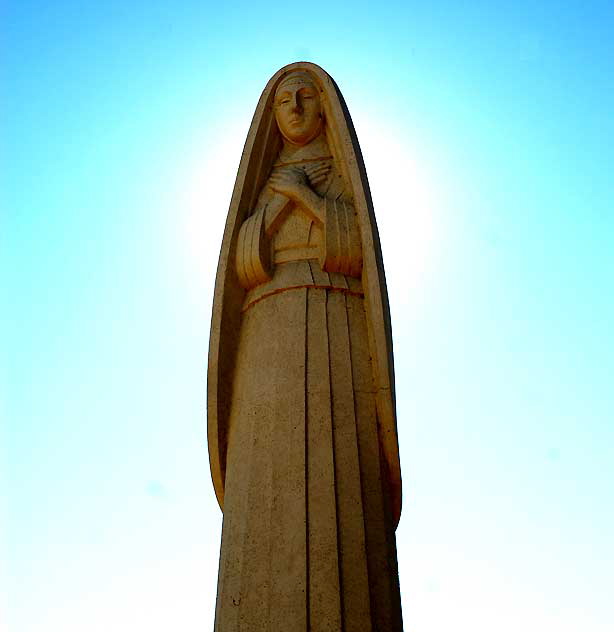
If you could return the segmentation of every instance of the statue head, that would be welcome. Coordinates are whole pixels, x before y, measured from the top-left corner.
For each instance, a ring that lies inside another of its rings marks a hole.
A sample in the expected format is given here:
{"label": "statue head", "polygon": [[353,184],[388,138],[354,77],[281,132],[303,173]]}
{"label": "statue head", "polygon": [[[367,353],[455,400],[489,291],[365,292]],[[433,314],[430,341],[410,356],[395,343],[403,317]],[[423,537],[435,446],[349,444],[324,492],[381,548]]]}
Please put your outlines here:
{"label": "statue head", "polygon": [[286,141],[299,146],[305,145],[318,136],[322,130],[323,122],[323,117],[319,91],[311,75],[306,71],[299,70],[290,73],[281,80],[275,92],[274,103],[275,116],[279,130]]}

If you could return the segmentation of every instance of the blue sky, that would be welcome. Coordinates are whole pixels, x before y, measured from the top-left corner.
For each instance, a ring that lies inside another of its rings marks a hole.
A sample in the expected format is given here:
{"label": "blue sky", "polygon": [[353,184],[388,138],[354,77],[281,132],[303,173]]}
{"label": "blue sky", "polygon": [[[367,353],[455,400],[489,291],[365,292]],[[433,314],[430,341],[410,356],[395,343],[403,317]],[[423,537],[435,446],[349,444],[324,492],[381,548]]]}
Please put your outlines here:
{"label": "blue sky", "polygon": [[205,418],[206,357],[213,283],[223,225],[245,136],[261,90],[277,68],[302,58],[318,63],[336,79],[348,103],[364,153],[381,235],[391,301],[397,375],[399,435],[404,481],[404,511],[397,534],[405,629],[410,632],[545,630],[601,632],[612,629],[613,542],[614,346],[614,149],[614,10],[605,2],[351,3],[282,4],[182,2],[23,2],[2,6],[0,260],[3,281],[0,481],[3,486],[0,562],[5,628],[11,631],[212,630],[221,519],[209,478]]}

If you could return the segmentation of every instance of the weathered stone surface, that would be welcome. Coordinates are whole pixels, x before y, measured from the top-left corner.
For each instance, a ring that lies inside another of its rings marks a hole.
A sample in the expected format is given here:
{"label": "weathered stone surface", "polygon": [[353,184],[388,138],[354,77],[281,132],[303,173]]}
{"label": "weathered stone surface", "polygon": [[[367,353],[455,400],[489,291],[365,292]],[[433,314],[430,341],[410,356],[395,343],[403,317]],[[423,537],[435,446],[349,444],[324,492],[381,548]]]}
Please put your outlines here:
{"label": "weathered stone surface", "polygon": [[248,135],[231,202],[218,267],[212,320],[208,380],[208,438],[213,483],[224,514],[215,627],[219,631],[396,631],[402,629],[395,537],[401,506],[401,483],[396,430],[391,332],[381,252],[363,163],[351,120],[335,82],[315,64],[297,63],[278,70],[263,91]]}

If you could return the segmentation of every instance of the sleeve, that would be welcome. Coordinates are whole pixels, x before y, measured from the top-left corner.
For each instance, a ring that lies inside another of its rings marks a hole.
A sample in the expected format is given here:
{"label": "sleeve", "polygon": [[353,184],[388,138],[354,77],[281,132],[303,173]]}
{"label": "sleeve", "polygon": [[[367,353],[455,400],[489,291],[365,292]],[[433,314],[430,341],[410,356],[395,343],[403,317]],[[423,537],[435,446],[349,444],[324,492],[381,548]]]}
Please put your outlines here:
{"label": "sleeve", "polygon": [[271,271],[270,250],[265,231],[265,222],[266,206],[262,206],[243,222],[239,232],[236,251],[236,268],[238,279],[242,287],[248,290],[271,279]]}
{"label": "sleeve", "polygon": [[325,199],[324,236],[324,242],[320,259],[321,268],[328,272],[336,272],[353,277],[360,277],[362,269],[362,253],[359,229],[357,217],[353,206],[340,198],[336,200],[330,199]]}

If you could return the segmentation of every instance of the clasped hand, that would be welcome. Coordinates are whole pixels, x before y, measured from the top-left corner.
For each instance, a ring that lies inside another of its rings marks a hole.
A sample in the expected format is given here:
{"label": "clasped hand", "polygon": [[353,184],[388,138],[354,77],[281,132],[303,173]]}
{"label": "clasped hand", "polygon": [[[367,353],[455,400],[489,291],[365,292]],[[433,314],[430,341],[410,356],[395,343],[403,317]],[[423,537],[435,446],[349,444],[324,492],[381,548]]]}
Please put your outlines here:
{"label": "clasped hand", "polygon": [[274,191],[283,195],[295,202],[300,203],[305,195],[305,190],[308,189],[308,180],[306,174],[302,169],[295,167],[286,167],[277,170],[272,174],[268,182],[269,187]]}
{"label": "clasped hand", "polygon": [[322,205],[324,201],[310,188],[308,178],[305,171],[297,167],[285,167],[275,170],[269,179],[268,185],[273,191],[285,196],[302,207],[315,221],[321,224],[323,215]]}

